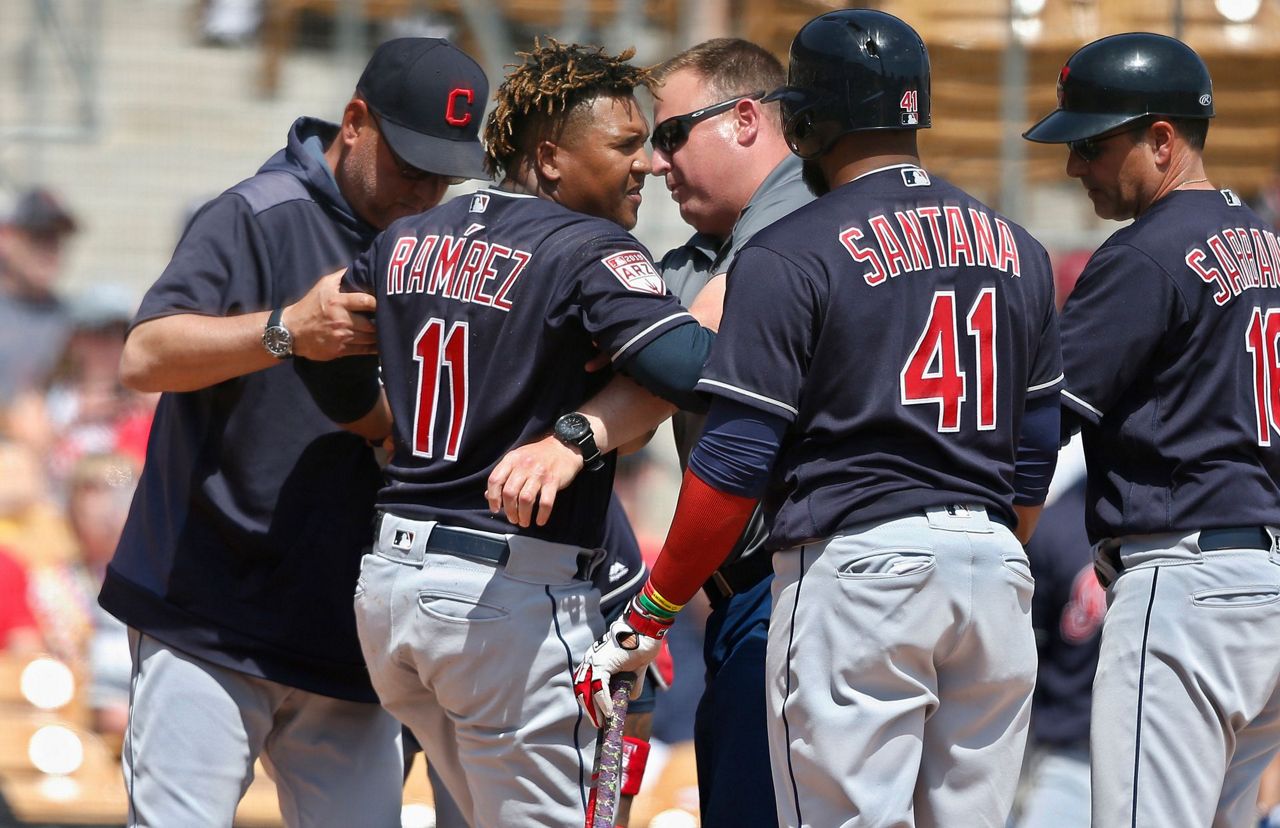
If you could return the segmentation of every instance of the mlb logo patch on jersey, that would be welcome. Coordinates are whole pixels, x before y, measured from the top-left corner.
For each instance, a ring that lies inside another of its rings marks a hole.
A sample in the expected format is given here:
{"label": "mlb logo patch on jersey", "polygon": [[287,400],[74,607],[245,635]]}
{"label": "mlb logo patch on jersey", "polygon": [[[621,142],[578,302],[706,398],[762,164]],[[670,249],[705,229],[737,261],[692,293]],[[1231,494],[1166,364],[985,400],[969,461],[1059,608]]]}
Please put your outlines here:
{"label": "mlb logo patch on jersey", "polygon": [[414,538],[414,534],[412,531],[397,529],[394,533],[391,546],[397,550],[408,551],[412,549]]}
{"label": "mlb logo patch on jersey", "polygon": [[1224,198],[1228,206],[1238,207],[1243,205],[1243,201],[1230,189],[1223,189],[1219,191]]}
{"label": "mlb logo patch on jersey", "polygon": [[929,186],[931,183],[927,173],[923,170],[918,168],[903,168],[901,172],[904,183],[907,187],[912,187]]}
{"label": "mlb logo patch on jersey", "polygon": [[647,256],[639,251],[625,251],[603,258],[602,262],[626,288],[632,291],[664,295],[666,291],[665,283]]}
{"label": "mlb logo patch on jersey", "polygon": [[490,201],[490,196],[485,193],[475,193],[472,198],[469,210],[472,213],[480,213],[485,212]]}

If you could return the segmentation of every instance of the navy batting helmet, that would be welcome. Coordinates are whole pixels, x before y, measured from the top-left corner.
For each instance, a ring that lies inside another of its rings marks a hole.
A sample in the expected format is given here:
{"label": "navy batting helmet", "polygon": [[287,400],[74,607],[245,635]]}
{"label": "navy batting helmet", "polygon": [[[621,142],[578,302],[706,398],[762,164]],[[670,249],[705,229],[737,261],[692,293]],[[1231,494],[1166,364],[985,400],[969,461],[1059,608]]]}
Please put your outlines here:
{"label": "navy batting helmet", "polygon": [[1211,79],[1205,64],[1191,48],[1177,39],[1153,33],[1126,33],[1106,37],[1086,45],[1072,55],[1060,72],[1058,82],[1058,108],[1024,133],[1024,138],[1041,143],[1063,143],[1101,136],[1148,116],[1160,116],[1183,119],[1206,119],[1214,117]]}
{"label": "navy batting helmet", "polygon": [[823,14],[803,25],[791,44],[788,83],[764,99],[781,101],[784,132],[792,151],[802,158],[811,159],[825,152],[839,137],[850,132],[885,129],[917,129],[930,127],[930,67],[926,47],[918,34],[902,20],[885,12],[863,9],[846,9]]}

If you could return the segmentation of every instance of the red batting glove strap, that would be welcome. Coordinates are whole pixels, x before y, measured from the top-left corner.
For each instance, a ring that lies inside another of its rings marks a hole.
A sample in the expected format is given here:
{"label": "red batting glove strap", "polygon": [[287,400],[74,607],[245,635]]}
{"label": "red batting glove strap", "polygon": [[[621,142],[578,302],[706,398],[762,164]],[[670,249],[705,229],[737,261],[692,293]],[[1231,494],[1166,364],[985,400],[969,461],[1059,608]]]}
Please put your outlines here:
{"label": "red batting glove strap", "polygon": [[681,605],[686,604],[727,557],[742,534],[758,501],[754,499],[720,491],[703,481],[690,469],[684,475],[677,509],[662,551],[652,570],[650,581],[658,592],[668,601]]}
{"label": "red batting glove strap", "polygon": [[639,793],[650,750],[650,744],[646,741],[627,736],[623,740],[623,753],[621,795],[626,796],[634,796]]}
{"label": "red batting glove strap", "polygon": [[673,623],[673,619],[660,619],[648,614],[636,603],[636,599],[634,597],[629,603],[624,618],[625,622],[639,634],[661,640],[665,638]]}

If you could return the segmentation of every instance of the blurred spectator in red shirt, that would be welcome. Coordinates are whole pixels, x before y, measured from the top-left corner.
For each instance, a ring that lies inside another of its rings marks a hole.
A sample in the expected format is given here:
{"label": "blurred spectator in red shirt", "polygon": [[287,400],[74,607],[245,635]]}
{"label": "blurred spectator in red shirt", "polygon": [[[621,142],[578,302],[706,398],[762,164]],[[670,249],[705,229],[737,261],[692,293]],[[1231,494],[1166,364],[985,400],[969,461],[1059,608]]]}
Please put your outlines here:
{"label": "blurred spectator in red shirt", "polygon": [[34,653],[41,649],[41,640],[34,617],[27,598],[28,584],[26,573],[17,559],[0,546],[0,652]]}

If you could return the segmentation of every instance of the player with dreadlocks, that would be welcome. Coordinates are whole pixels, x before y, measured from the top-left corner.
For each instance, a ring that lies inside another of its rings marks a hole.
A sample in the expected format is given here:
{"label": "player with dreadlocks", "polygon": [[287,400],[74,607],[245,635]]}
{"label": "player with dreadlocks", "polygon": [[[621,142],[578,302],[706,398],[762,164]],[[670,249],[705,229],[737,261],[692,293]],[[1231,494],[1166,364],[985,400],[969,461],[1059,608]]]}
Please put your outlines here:
{"label": "player with dreadlocks", "polygon": [[[634,226],[649,162],[644,148],[649,128],[632,91],[647,82],[646,73],[596,48],[554,43],[536,46],[500,87],[487,128],[488,163],[502,183],[393,224],[345,274],[344,288],[374,294],[383,392],[372,370],[341,383],[331,373],[309,372],[311,393],[337,422],[356,424],[371,439],[391,431],[394,442],[372,550],[363,560],[355,607],[361,644],[381,703],[412,730],[472,826],[566,826],[582,823],[596,730],[574,703],[572,660],[603,632],[598,592],[589,580],[598,564],[614,466],[612,449],[644,434],[678,405],[695,404],[694,387],[712,338],[667,291],[647,253],[626,230]],[[508,447],[544,438],[573,460],[564,480],[546,481],[513,463],[517,498],[508,518],[526,524],[539,494],[557,502],[554,514],[515,528],[486,504],[486,481]],[[625,377],[582,370],[599,349],[619,370],[666,400],[651,396]]]}

